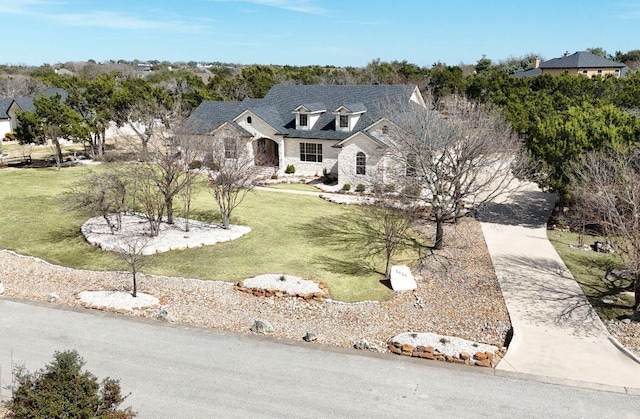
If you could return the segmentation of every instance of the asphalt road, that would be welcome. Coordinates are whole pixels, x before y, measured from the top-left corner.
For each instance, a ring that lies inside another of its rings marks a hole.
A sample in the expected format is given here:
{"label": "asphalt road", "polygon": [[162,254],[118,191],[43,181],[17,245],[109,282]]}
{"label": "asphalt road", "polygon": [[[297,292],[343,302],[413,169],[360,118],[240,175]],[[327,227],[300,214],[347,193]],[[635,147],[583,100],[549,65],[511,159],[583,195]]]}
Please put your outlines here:
{"label": "asphalt road", "polygon": [[120,379],[124,392],[132,392],[124,405],[130,405],[144,418],[286,417],[304,418],[417,417],[491,417],[498,418],[557,417],[632,418],[640,417],[640,396],[563,386],[496,376],[489,370],[406,358],[393,355],[367,354],[301,342],[288,342],[212,330],[173,325],[92,311],[67,309],[41,304],[18,302],[0,297],[0,369],[1,395],[9,396],[6,386],[11,383],[11,365],[23,364],[32,371],[51,361],[54,350],[77,349],[87,362],[86,367],[100,378],[108,376]]}

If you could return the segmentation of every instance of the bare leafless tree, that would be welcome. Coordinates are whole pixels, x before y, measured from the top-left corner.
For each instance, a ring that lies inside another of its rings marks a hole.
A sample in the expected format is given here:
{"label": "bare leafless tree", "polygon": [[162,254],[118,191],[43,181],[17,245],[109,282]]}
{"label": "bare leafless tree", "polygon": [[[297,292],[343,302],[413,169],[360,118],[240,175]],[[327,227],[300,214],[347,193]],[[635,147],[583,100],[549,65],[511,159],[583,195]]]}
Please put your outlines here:
{"label": "bare leafless tree", "polygon": [[82,212],[90,216],[101,216],[106,222],[112,234],[120,230],[121,226],[122,214],[126,209],[126,203],[128,187],[128,178],[125,172],[115,168],[111,170],[95,172],[91,172],[76,183],[63,196],[63,201],[70,210]]}
{"label": "bare leafless tree", "polygon": [[[193,163],[202,152],[198,144],[182,136],[173,136],[162,141],[151,142],[148,146],[146,155],[142,156],[142,165],[148,166],[145,173],[156,186],[164,198],[164,205],[168,224],[173,224],[174,209],[173,204],[174,198],[184,189],[190,187],[199,172],[193,170]],[[193,195],[188,194],[189,198]]]}
{"label": "bare leafless tree", "polygon": [[44,85],[40,82],[28,76],[22,75],[13,75],[11,76],[5,75],[0,77],[0,97],[14,98],[31,96],[40,91],[44,90]]}
{"label": "bare leafless tree", "polygon": [[134,235],[130,236],[122,236],[116,253],[121,260],[126,263],[132,275],[133,285],[132,296],[137,298],[137,274],[145,265],[148,260],[144,253],[151,241],[151,237],[147,235]]}
{"label": "bare leafless tree", "polygon": [[479,105],[452,98],[439,111],[429,106],[425,108],[412,102],[387,104],[385,110],[391,121],[388,128],[388,139],[391,144],[390,155],[396,169],[396,185],[400,185],[404,195],[426,201],[436,225],[435,250],[444,247],[444,223],[465,215],[470,208],[475,210],[515,188],[515,178],[523,167],[520,158],[524,155],[521,141],[516,137],[501,115]]}
{"label": "bare leafless tree", "polygon": [[338,217],[327,217],[304,227],[313,231],[315,240],[331,243],[337,250],[347,249],[358,257],[351,263],[364,263],[371,264],[369,268],[378,272],[374,265],[381,255],[384,257],[384,269],[381,273],[389,280],[393,260],[399,253],[408,249],[414,249],[417,261],[426,247],[417,238],[411,227],[417,213],[415,208],[410,204],[404,204],[390,197],[372,198]]}
{"label": "bare leafless tree", "polygon": [[155,181],[156,174],[153,166],[146,164],[135,164],[129,168],[132,180],[130,189],[131,191],[129,202],[129,206],[132,210],[142,212],[145,218],[149,223],[151,235],[155,237],[159,235],[161,225],[166,209],[165,197]]}
{"label": "bare leafless tree", "polygon": [[252,169],[254,165],[254,160],[249,144],[243,140],[231,138],[227,139],[215,138],[209,145],[211,152],[211,167],[207,184],[209,190],[217,204],[222,218],[223,228],[228,229],[230,224],[230,218],[233,211],[244,199],[249,191],[254,187],[255,173]]}
{"label": "bare leafless tree", "polygon": [[634,301],[633,308],[636,311],[640,310],[640,149],[636,149],[629,152],[609,149],[602,152],[587,154],[575,168],[575,177],[572,183],[575,192],[575,204],[588,219],[595,221],[612,242],[614,247],[626,266],[633,274]]}
{"label": "bare leafless tree", "polygon": [[361,238],[370,252],[383,253],[385,257],[385,278],[389,280],[391,272],[392,259],[395,254],[405,248],[416,244],[410,233],[410,229],[412,221],[416,213],[414,208],[408,207],[390,199],[379,199],[372,205],[365,205],[362,209],[362,216],[355,224],[361,228],[363,234]]}

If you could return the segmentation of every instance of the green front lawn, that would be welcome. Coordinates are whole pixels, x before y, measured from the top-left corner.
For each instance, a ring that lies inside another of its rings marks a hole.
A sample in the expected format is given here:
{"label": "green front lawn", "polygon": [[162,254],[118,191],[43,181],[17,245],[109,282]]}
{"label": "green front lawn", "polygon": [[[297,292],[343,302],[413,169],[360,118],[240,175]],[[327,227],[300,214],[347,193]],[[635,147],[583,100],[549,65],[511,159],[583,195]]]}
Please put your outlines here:
{"label": "green front lawn", "polygon": [[[633,295],[625,292],[625,288],[629,281],[609,281],[604,279],[604,275],[608,268],[618,268],[621,264],[620,259],[614,254],[607,254],[588,251],[570,247],[578,243],[579,234],[554,230],[546,232],[550,241],[571,272],[596,311],[602,319],[615,319],[620,316],[631,314],[631,309],[633,302]],[[584,243],[591,245],[597,240],[604,241],[603,237],[585,236]]]}
{"label": "green front lawn", "polygon": [[[382,300],[389,298],[392,292],[381,282],[383,276],[366,267],[371,264],[359,256],[357,249],[336,247],[330,238],[319,238],[318,229],[329,219],[340,219],[354,208],[332,204],[316,197],[251,191],[232,216],[231,223],[251,226],[253,232],[234,241],[199,248],[154,255],[145,272],[161,275],[232,281],[236,281],[263,273],[286,273],[324,282],[329,288],[332,298],[345,301]],[[79,214],[66,212],[59,198],[71,184],[88,172],[83,166],[58,170],[52,169],[8,169],[0,171],[0,247],[14,250],[19,253],[39,257],[55,264],[91,270],[120,270],[126,267],[111,253],[100,250],[86,243],[80,232],[80,227],[86,218]],[[200,191],[192,205],[192,217],[205,221],[218,221],[219,217],[212,198],[206,191]],[[394,259],[395,263],[410,263],[417,255],[412,251],[408,251]],[[374,270],[382,271],[385,263],[380,258],[373,261]]]}

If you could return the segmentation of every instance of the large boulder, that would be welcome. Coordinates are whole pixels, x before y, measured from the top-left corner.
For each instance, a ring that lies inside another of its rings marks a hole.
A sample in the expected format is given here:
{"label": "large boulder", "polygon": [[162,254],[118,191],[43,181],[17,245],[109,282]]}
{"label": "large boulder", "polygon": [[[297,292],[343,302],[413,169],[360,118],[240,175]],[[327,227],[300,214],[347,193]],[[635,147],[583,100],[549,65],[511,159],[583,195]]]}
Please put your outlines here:
{"label": "large boulder", "polygon": [[392,289],[395,291],[400,291],[413,290],[417,288],[417,284],[408,266],[404,265],[394,265],[391,269],[390,280]]}

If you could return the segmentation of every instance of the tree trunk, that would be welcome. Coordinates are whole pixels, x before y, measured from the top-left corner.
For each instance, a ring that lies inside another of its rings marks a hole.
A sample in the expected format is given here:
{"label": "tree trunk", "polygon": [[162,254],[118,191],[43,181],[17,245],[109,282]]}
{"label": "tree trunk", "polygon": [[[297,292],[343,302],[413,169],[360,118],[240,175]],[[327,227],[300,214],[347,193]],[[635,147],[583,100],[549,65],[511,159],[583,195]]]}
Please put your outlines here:
{"label": "tree trunk", "polygon": [[640,278],[636,278],[634,282],[634,308],[633,306],[634,311],[640,311]]}
{"label": "tree trunk", "polygon": [[189,227],[190,208],[190,204],[188,201],[185,205],[185,231],[188,232],[189,232],[190,225]]}
{"label": "tree trunk", "polygon": [[229,217],[230,218],[228,214],[223,214],[223,228],[225,229],[229,229],[230,223]]}
{"label": "tree trunk", "polygon": [[101,134],[101,139],[98,150],[99,151],[99,155],[103,155],[105,151],[106,135],[106,130],[107,129],[103,128]]}
{"label": "tree trunk", "polygon": [[434,246],[434,249],[442,249],[444,246],[444,242],[443,238],[444,232],[443,233],[444,220],[440,219],[441,218],[436,218],[436,234]]}
{"label": "tree trunk", "polygon": [[386,261],[385,274],[385,279],[390,279],[391,263],[391,255],[387,255]]}
{"label": "tree trunk", "polygon": [[133,290],[132,295],[134,298],[137,297],[137,285],[136,274],[136,270],[134,266],[132,270],[133,280]]}
{"label": "tree trunk", "polygon": [[167,216],[167,224],[173,225],[172,224],[174,223],[173,218],[173,200],[174,199],[170,198],[165,201]]}
{"label": "tree trunk", "polygon": [[55,148],[55,152],[56,154],[55,158],[57,166],[57,169],[60,170],[63,157],[62,156],[62,152],[60,143],[57,137],[54,137],[52,140],[54,144]]}

